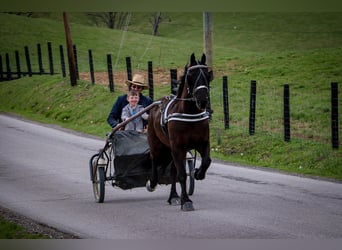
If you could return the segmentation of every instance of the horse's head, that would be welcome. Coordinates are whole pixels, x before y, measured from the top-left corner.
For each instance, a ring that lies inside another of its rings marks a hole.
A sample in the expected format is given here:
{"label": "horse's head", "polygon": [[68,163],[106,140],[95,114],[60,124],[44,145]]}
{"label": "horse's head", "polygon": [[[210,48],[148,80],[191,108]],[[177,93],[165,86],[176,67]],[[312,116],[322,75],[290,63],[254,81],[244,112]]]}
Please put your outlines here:
{"label": "horse's head", "polygon": [[195,56],[193,53],[190,58],[190,64],[185,67],[185,73],[184,80],[187,85],[187,92],[188,96],[192,97],[195,102],[198,109],[203,110],[205,109],[209,100],[209,83],[212,79],[212,71],[208,72],[208,67],[206,64],[206,57],[204,53],[202,56],[201,61],[196,60]]}

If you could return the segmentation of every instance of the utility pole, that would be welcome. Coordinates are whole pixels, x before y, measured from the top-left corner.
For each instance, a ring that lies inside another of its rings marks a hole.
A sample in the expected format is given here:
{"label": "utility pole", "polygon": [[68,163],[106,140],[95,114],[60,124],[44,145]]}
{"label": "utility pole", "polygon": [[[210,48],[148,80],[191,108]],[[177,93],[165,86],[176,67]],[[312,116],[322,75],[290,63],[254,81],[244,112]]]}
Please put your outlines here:
{"label": "utility pole", "polygon": [[[203,29],[204,45],[204,49],[206,56],[206,61],[208,68],[208,70],[212,72],[212,77],[211,81],[214,77],[213,70],[213,18],[212,13],[207,12],[203,12]],[[209,111],[210,115],[210,119],[211,119],[213,111],[211,108],[210,94],[209,97],[209,101],[207,105],[207,110]],[[210,81],[209,83],[209,90],[210,88]]]}
{"label": "utility pole", "polygon": [[70,28],[68,14],[65,12],[63,12],[64,25],[66,38],[67,49],[69,66],[69,71],[71,86],[77,86],[76,67],[74,54],[72,41],[71,36]]}
{"label": "utility pole", "polygon": [[207,12],[203,12],[203,28],[204,46],[204,50],[206,55],[207,63],[209,70],[213,70],[213,18],[212,13]]}

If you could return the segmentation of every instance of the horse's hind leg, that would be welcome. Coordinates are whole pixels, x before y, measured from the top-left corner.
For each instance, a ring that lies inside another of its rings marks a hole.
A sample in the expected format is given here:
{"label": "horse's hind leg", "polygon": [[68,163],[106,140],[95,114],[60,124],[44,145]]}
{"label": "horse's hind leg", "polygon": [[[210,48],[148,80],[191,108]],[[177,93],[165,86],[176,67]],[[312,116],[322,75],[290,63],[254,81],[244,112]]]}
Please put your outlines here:
{"label": "horse's hind leg", "polygon": [[152,162],[152,170],[150,180],[147,181],[146,186],[147,190],[151,192],[153,192],[155,189],[158,183],[158,169],[157,171],[158,166],[162,166],[166,167],[165,162],[169,163],[171,160],[171,156],[168,148],[164,146],[159,144],[160,145],[155,145],[152,147],[150,147],[150,150]]}
{"label": "horse's hind leg", "polygon": [[168,202],[170,205],[180,205],[181,201],[179,196],[176,190],[177,172],[175,166],[172,161],[171,170],[172,183],[171,186],[170,193],[169,197]]}
{"label": "horse's hind leg", "polygon": [[155,189],[158,183],[158,182],[157,165],[155,161],[156,160],[152,160],[152,169],[151,178],[147,181],[146,185],[146,189],[150,192],[156,191],[155,190]]}

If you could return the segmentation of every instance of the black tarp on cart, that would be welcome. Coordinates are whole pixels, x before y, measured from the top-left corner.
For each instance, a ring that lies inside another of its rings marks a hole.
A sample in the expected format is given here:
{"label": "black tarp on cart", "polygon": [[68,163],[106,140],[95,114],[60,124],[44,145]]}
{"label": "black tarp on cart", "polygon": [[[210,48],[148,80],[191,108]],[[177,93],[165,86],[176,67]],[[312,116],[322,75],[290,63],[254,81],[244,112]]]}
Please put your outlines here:
{"label": "black tarp on cart", "polygon": [[[147,139],[147,134],[134,131],[118,131],[113,135],[114,151],[115,186],[116,185],[123,189],[129,189],[137,187],[145,187],[147,180],[151,177],[152,164],[149,153],[150,151]],[[160,165],[158,168],[159,184],[171,184],[170,172],[171,164],[170,162],[165,170]]]}

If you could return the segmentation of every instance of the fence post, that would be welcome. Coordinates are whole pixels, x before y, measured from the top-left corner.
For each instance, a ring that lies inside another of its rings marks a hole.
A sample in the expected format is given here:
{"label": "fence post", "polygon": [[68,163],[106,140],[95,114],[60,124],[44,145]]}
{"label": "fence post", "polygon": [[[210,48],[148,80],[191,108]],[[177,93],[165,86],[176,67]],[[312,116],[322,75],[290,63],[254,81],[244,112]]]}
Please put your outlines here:
{"label": "fence post", "polygon": [[44,72],[42,60],[41,44],[38,43],[37,45],[38,61],[39,69],[39,73],[41,76]]}
{"label": "fence post", "polygon": [[32,77],[32,71],[30,58],[28,46],[25,46],[25,53],[27,68],[28,73],[29,77]]}
{"label": "fence post", "polygon": [[108,72],[109,84],[110,92],[114,92],[114,84],[113,77],[112,62],[111,55],[109,54],[107,54],[107,64]]}
{"label": "fence post", "polygon": [[254,135],[255,131],[255,122],[256,104],[256,81],[254,80],[251,81],[250,94],[250,107],[249,124],[249,133],[250,135]]}
{"label": "fence post", "polygon": [[130,57],[126,57],[126,61],[127,75],[127,79],[131,81],[132,79],[132,72],[131,59]]}
{"label": "fence post", "polygon": [[283,95],[284,101],[284,140],[287,142],[291,141],[290,140],[290,103],[290,93],[289,86],[288,84],[284,84],[284,97]]}
{"label": "fence post", "polygon": [[66,74],[65,61],[63,47],[62,45],[59,45],[60,53],[61,68],[62,72],[62,76],[65,77],[66,77]]}
{"label": "fence post", "polygon": [[178,90],[177,91],[178,86],[176,85],[178,85],[177,76],[177,69],[170,69],[171,87],[171,94],[176,95]]}
{"label": "fence post", "polygon": [[49,61],[50,71],[50,75],[53,75],[54,73],[53,62],[53,58],[52,49],[51,42],[48,42],[48,49]]}
{"label": "fence post", "polygon": [[75,64],[75,71],[77,80],[81,79],[80,78],[79,75],[78,62],[78,58],[76,45],[73,45],[74,58]]}
{"label": "fence post", "polygon": [[223,103],[224,111],[224,125],[225,129],[229,129],[229,109],[228,92],[228,78],[227,76],[223,76],[223,99],[224,105]]}
{"label": "fence post", "polygon": [[149,96],[153,101],[154,97],[153,80],[153,70],[152,61],[149,61],[148,64],[148,76],[149,92]]}
{"label": "fence post", "polygon": [[3,66],[2,61],[2,57],[0,54],[0,81],[3,81],[4,80],[3,73]]}
{"label": "fence post", "polygon": [[7,80],[12,80],[12,77],[10,63],[9,55],[10,54],[6,53],[6,64],[7,76]]}
{"label": "fence post", "polygon": [[18,78],[21,78],[21,74],[20,59],[18,50],[15,51],[16,64],[17,70],[17,74]]}
{"label": "fence post", "polygon": [[336,82],[332,82],[331,85],[331,121],[332,141],[332,148],[337,149],[339,148],[339,138],[338,119],[338,83]]}
{"label": "fence post", "polygon": [[90,49],[88,50],[89,60],[90,72],[91,80],[92,84],[95,84],[94,68],[93,61],[92,50]]}

